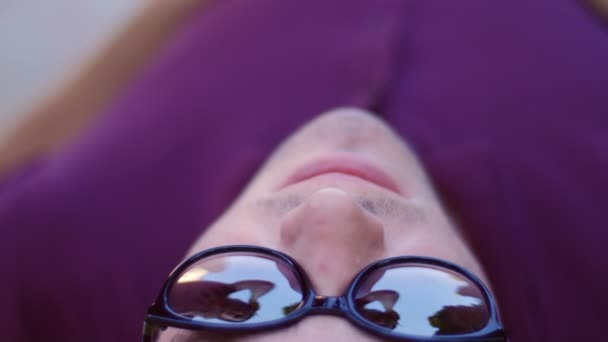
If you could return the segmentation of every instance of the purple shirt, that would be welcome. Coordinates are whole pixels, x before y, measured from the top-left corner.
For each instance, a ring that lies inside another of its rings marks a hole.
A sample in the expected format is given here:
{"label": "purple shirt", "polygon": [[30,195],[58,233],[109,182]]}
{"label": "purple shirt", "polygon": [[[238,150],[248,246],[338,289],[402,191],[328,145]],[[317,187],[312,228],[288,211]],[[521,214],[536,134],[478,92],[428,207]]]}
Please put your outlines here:
{"label": "purple shirt", "polygon": [[360,106],[377,112],[416,148],[441,192],[457,216],[492,281],[505,324],[513,341],[601,341],[608,302],[608,235],[606,199],[608,195],[608,31],[574,1],[548,0],[431,2],[334,0],[260,1],[224,1],[197,15],[119,99],[109,105],[98,122],[77,142],[52,157],[30,164],[0,184],[0,301],[0,341],[138,341],[144,315],[166,277],[198,235],[232,201],[270,151],[295,128],[321,112],[337,106]]}

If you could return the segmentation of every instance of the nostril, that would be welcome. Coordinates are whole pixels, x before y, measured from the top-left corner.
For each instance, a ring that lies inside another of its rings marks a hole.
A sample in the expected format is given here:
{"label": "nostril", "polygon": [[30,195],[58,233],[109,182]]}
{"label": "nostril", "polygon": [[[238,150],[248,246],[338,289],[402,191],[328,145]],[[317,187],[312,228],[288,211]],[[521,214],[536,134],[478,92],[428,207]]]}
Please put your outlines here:
{"label": "nostril", "polygon": [[349,194],[343,190],[338,188],[329,187],[320,190],[311,195],[310,199],[307,201],[311,209],[321,211],[340,211],[341,214],[350,216],[351,215],[356,215],[361,211],[359,206]]}
{"label": "nostril", "polygon": [[358,198],[340,189],[330,187],[318,191],[309,198],[303,211],[307,211],[311,219],[321,224],[331,221],[338,224],[345,223],[356,223],[360,225],[368,225],[366,226],[381,228],[382,224],[378,218],[369,210],[359,203]]}
{"label": "nostril", "polygon": [[293,210],[283,218],[281,229],[281,239],[283,243],[290,245],[298,241],[304,235],[313,235],[318,239],[339,240],[350,243],[351,241],[364,239],[372,244],[383,245],[384,239],[384,227],[378,218],[363,208],[354,197],[339,188],[325,188],[311,195],[304,204]]}

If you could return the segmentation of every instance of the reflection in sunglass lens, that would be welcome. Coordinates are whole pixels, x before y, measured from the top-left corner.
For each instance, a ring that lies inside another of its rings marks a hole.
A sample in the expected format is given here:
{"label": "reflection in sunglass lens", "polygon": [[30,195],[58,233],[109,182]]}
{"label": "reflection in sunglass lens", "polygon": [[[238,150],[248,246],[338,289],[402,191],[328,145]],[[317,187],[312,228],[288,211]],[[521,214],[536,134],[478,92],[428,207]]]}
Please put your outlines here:
{"label": "reflection in sunglass lens", "polygon": [[228,324],[244,322],[251,323],[265,322],[281,318],[300,307],[303,301],[303,295],[300,286],[300,280],[289,265],[282,261],[266,255],[251,253],[226,253],[209,257],[196,262],[180,275],[170,289],[168,297],[168,306],[179,315],[199,321]]}
{"label": "reflection in sunglass lens", "polygon": [[425,336],[464,334],[479,331],[487,325],[490,316],[487,301],[482,290],[472,281],[466,277],[450,270],[429,265],[409,264],[393,265],[371,272],[362,282],[355,297],[356,310],[363,317],[377,325],[401,334]]}

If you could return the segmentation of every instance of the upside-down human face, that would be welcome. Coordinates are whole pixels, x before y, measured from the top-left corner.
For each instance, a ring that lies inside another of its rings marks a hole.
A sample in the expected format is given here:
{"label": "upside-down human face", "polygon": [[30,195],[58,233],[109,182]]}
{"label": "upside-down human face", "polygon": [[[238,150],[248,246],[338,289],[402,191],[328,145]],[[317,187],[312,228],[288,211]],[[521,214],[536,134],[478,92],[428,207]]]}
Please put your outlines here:
{"label": "upside-down human face", "polygon": [[[309,276],[317,294],[328,296],[341,296],[354,275],[370,263],[383,258],[404,255],[430,256],[451,261],[473,272],[487,283],[480,265],[441,205],[422,167],[410,148],[384,123],[368,113],[356,109],[340,108],[322,115],[295,132],[276,150],[235,202],[193,245],[190,254],[215,246],[241,244],[265,246],[284,252],[299,262]],[[339,317],[313,316],[283,329],[237,337],[239,341],[369,341],[376,339]],[[180,341],[229,340],[221,336],[180,331],[171,328],[161,336],[161,341]]]}

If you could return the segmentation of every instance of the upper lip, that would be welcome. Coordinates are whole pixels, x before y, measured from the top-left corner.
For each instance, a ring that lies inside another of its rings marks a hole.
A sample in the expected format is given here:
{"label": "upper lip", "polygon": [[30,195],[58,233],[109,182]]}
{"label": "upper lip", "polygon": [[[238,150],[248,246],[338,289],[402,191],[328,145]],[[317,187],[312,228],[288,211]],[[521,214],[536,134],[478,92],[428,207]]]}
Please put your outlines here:
{"label": "upper lip", "polygon": [[294,172],[290,174],[284,182],[280,185],[279,189],[283,188],[320,175],[331,173],[340,173],[356,177],[372,183],[396,193],[402,195],[402,191],[394,180],[383,170],[367,160],[348,155],[337,155],[335,156],[323,157],[315,159],[298,167]]}

